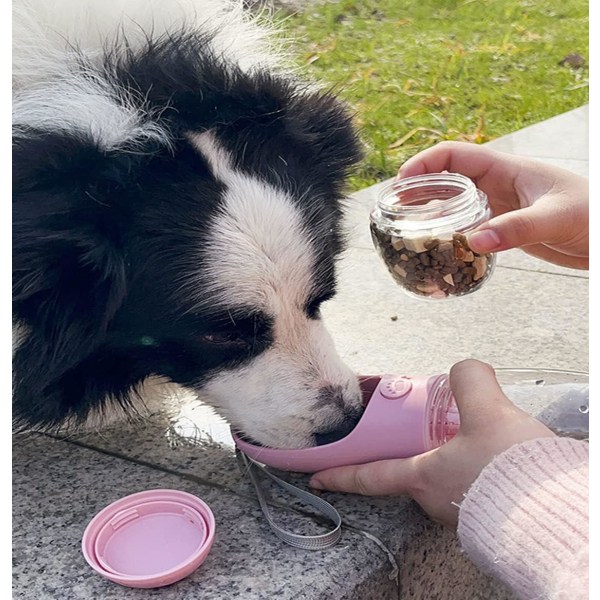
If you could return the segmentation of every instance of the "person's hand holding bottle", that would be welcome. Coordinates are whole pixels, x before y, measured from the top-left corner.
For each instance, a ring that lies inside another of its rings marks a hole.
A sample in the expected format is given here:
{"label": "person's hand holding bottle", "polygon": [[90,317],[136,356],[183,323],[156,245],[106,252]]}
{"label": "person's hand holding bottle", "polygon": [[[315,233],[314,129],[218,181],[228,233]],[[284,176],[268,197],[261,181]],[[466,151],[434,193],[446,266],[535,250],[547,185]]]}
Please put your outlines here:
{"label": "person's hand holding bottle", "polygon": [[457,436],[437,449],[406,459],[390,459],[362,465],[341,467],[319,472],[310,480],[313,488],[369,495],[411,495],[434,520],[455,528],[459,512],[452,502],[459,503],[480,472],[494,457],[516,444],[527,440],[555,436],[547,427],[514,405],[501,390],[492,367],[479,361],[469,359],[456,364],[450,369],[449,382],[460,413],[461,425]]}

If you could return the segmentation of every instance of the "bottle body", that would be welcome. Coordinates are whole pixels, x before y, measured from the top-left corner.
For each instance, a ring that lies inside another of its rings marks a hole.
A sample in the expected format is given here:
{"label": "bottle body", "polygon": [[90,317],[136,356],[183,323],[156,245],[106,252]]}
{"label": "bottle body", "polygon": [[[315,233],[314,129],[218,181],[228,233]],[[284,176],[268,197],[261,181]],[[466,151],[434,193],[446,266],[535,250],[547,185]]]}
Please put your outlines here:
{"label": "bottle body", "polygon": [[[497,370],[497,375],[504,393],[515,405],[543,423],[558,436],[579,439],[589,439],[589,386],[587,374],[556,371],[529,371],[530,375],[535,373],[538,377],[523,377],[519,380],[515,379],[515,374],[528,372],[526,369],[507,370]],[[430,387],[424,416],[426,420],[427,438],[430,449],[436,448],[449,441],[457,434],[460,427],[460,415],[449,384],[449,377],[444,374],[432,378],[433,382]]]}
{"label": "bottle body", "polygon": [[384,186],[379,192],[375,206],[370,216],[370,228],[374,246],[394,279],[410,296],[437,300],[469,294],[479,289],[492,275],[496,260],[494,254],[479,254],[472,251],[467,242],[465,234],[479,226],[491,217],[491,211],[485,194],[476,188],[471,180],[459,174],[441,173],[407,178]]}
{"label": "bottle body", "polygon": [[457,405],[449,385],[449,380],[448,375],[445,374],[435,377],[430,387],[424,414],[426,421],[425,426],[427,433],[427,438],[431,449],[438,447],[449,441],[457,434],[460,427],[460,416]]}

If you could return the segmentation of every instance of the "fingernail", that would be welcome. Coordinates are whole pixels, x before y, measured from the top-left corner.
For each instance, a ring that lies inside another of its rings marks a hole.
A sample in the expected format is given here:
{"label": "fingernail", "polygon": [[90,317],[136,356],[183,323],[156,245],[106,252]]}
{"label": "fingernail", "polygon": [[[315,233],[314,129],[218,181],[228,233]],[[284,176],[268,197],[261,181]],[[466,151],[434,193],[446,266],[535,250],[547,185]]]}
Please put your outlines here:
{"label": "fingernail", "polygon": [[496,232],[490,229],[483,229],[485,230],[478,231],[468,236],[467,239],[470,248],[476,252],[481,253],[493,251],[500,247],[500,239]]}
{"label": "fingernail", "polygon": [[321,483],[317,480],[310,479],[309,486],[314,489],[319,490],[323,490],[325,489]]}

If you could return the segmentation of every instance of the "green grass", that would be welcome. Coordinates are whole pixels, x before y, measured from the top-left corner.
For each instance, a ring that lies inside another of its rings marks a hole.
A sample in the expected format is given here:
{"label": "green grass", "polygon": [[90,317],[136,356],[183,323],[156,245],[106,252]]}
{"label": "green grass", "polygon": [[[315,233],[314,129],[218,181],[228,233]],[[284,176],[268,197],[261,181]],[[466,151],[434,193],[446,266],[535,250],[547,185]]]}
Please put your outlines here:
{"label": "green grass", "polygon": [[[350,181],[352,188],[359,189],[393,175],[401,163],[411,155],[442,140],[465,140],[482,143],[588,103],[588,2],[580,0],[347,0],[315,4],[310,2],[302,12],[276,15],[284,34],[294,39],[301,72],[332,85],[339,96],[347,101],[352,109],[366,149],[366,158]],[[585,67],[577,68],[559,64],[564,57],[575,52],[585,58]]]}

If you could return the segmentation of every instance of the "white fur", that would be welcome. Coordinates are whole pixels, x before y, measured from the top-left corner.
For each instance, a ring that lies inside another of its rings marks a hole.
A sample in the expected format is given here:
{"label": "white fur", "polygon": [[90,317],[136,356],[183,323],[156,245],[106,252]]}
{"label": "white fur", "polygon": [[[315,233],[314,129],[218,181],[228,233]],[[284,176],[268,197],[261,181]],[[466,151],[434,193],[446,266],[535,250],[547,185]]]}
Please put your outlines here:
{"label": "white fur", "polygon": [[343,364],[322,321],[307,318],[304,308],[314,291],[315,273],[318,269],[310,236],[293,201],[285,192],[257,179],[235,171],[227,154],[209,132],[191,136],[194,145],[212,166],[214,175],[226,186],[221,209],[210,226],[213,235],[202,250],[209,268],[210,287],[200,290],[188,289],[187,293],[195,295],[198,303],[219,301],[230,307],[254,307],[274,318],[274,344],[249,365],[217,375],[204,389],[222,415],[257,441],[271,445],[302,447],[312,444],[312,433],[335,426],[342,418],[341,406],[337,405],[320,406],[319,390],[330,385],[340,389],[348,407],[358,407],[360,403],[358,384],[351,370]]}
{"label": "white fur", "polygon": [[28,327],[21,323],[13,323],[12,328],[12,353],[13,355],[26,340],[29,335],[30,331]]}
{"label": "white fur", "polygon": [[274,45],[274,37],[243,10],[241,1],[233,0],[51,0],[16,0],[13,10],[13,120],[15,130],[23,134],[33,128],[45,131],[80,132],[90,136],[104,150],[135,150],[148,139],[153,139],[164,145],[169,145],[169,135],[152,120],[153,115],[132,101],[126,90],[116,88],[110,81],[110,72],[107,77],[96,75],[90,67],[85,72],[73,66],[83,56],[92,68],[105,47],[118,38],[125,39],[133,50],[143,45],[148,35],[158,37],[166,33],[177,32],[185,23],[213,33],[212,48],[216,54],[248,71],[264,66],[273,68],[278,60]]}
{"label": "white fur", "polygon": [[134,107],[122,91],[122,102],[115,102],[114,97],[115,90],[105,81],[97,77],[85,79],[75,75],[66,75],[60,79],[45,84],[42,88],[31,88],[16,92],[13,98],[13,131],[24,134],[33,129],[45,131],[76,132],[89,135],[102,150],[112,150],[135,151],[140,145],[149,140],[154,140],[165,146],[170,146],[170,137],[164,129],[148,118],[148,114]]}
{"label": "white fur", "polygon": [[295,207],[293,201],[285,192],[257,179],[232,169],[230,160],[225,151],[216,144],[211,132],[191,136],[194,145],[208,160],[217,179],[226,185],[227,191],[222,200],[219,213],[210,228],[214,233],[210,242],[203,250],[208,255],[210,288],[204,288],[201,294],[233,306],[254,306],[274,314],[280,311],[282,302],[295,305],[300,309],[310,294],[316,265],[309,233],[303,225],[301,214]]}
{"label": "white fur", "polygon": [[197,397],[195,393],[158,376],[153,376],[146,379],[143,384],[137,388],[136,393],[129,396],[130,403],[127,409],[112,401],[103,406],[96,407],[89,413],[83,423],[73,419],[68,419],[54,430],[64,435],[77,434],[84,432],[96,432],[114,424],[120,424],[124,422],[140,422],[160,414],[174,420],[182,410],[185,405],[197,403]]}
{"label": "white fur", "polygon": [[319,390],[326,385],[338,385],[347,408],[360,406],[360,394],[356,376],[339,359],[331,339],[321,322],[316,321],[311,324],[303,324],[301,336],[296,331],[295,344],[290,344],[291,339],[281,335],[281,329],[277,328],[275,345],[246,366],[222,372],[212,378],[202,390],[216,410],[234,426],[245,432],[258,442],[275,447],[286,447],[299,448],[314,445],[313,433],[336,428],[344,418],[340,405],[319,403]]}
{"label": "white fur", "polygon": [[61,77],[72,60],[74,48],[92,57],[98,54],[106,44],[123,35],[133,50],[143,44],[148,33],[159,36],[166,32],[177,32],[185,23],[214,32],[213,47],[217,54],[238,64],[241,68],[250,70],[262,65],[271,66],[278,61],[278,54],[273,47],[274,38],[266,27],[260,25],[244,9],[240,0],[16,0],[13,7],[13,80],[18,88]]}

